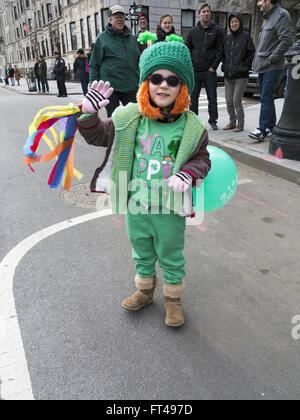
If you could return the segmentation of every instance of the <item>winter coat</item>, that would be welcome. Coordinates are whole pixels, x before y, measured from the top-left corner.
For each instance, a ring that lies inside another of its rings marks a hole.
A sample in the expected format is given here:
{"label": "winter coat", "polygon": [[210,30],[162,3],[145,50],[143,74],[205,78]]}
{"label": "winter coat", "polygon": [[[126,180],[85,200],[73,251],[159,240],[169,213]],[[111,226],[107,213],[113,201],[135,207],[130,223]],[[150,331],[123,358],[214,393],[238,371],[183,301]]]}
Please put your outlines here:
{"label": "winter coat", "polygon": [[74,72],[76,79],[77,77],[79,81],[88,81],[89,79],[89,74],[90,73],[86,72],[86,67],[88,63],[88,59],[86,55],[80,55],[82,56],[77,56],[74,62]]}
{"label": "winter coat", "polygon": [[55,75],[57,80],[65,80],[66,74],[66,67],[64,59],[61,56],[56,59],[54,67],[53,72]]}
{"label": "winter coat", "polygon": [[45,60],[46,59],[42,59],[40,63],[39,62],[38,71],[38,75],[41,79],[43,76],[43,78],[47,77],[47,64]]}
{"label": "winter coat", "polygon": [[[109,180],[113,171],[114,142],[116,134],[113,119],[109,118],[103,121],[98,116],[98,114],[94,114],[84,119],[78,119],[78,128],[80,133],[88,144],[96,146],[106,147],[107,149],[104,161],[100,167],[96,171],[91,183],[91,192],[107,192],[107,180]],[[196,179],[204,179],[210,169],[211,165],[207,149],[208,139],[208,134],[206,129],[202,129],[202,134],[195,149],[181,169],[188,172],[192,175],[195,186]],[[132,120],[127,123],[127,127],[130,127],[136,123],[136,118],[143,118],[138,109],[138,104],[130,104],[126,107],[121,109],[122,112],[128,110],[131,116]],[[196,118],[192,112],[188,111],[192,116],[189,118]],[[135,144],[135,138],[131,139]],[[125,146],[127,151],[129,146]]]}
{"label": "winter coat", "polygon": [[120,34],[114,31],[111,24],[108,24],[104,33],[99,34],[94,45],[92,54],[89,65],[89,80],[92,81],[98,80],[109,81],[111,85],[116,91],[126,93],[135,92],[138,90],[139,78],[139,72],[138,67],[140,54],[136,39],[131,33],[129,29],[125,25],[124,32]]}
{"label": "winter coat", "polygon": [[281,8],[279,4],[277,4],[264,15],[264,22],[260,32],[258,45],[253,63],[253,70],[258,73],[263,73],[275,70],[282,70],[284,65],[284,55],[292,44],[293,42],[293,29],[290,15],[287,10]]}
{"label": "winter coat", "polygon": [[40,76],[38,74],[39,62],[36,62],[34,66],[34,74],[36,78]]}
{"label": "winter coat", "polygon": [[20,73],[18,68],[17,68],[13,70],[15,71],[15,77],[16,81],[19,81],[21,77]]}
{"label": "winter coat", "polygon": [[158,26],[157,29],[156,33],[157,35],[157,41],[155,42],[161,42],[165,41],[165,38],[170,35],[172,34],[176,34],[175,29],[172,25],[172,28],[170,32],[168,32],[168,33],[163,30],[161,26]]}
{"label": "winter coat", "polygon": [[199,21],[198,24],[189,32],[186,44],[190,51],[193,65],[195,71],[202,72],[208,71],[210,67],[217,69],[222,59],[223,52],[224,34],[221,28],[214,23],[210,23],[208,27],[204,28]]}
{"label": "winter coat", "polygon": [[255,47],[252,39],[249,33],[243,29],[242,15],[238,13],[232,13],[229,17],[229,25],[232,18],[234,17],[238,18],[240,22],[240,28],[236,31],[231,31],[231,33],[226,36],[224,44],[224,51],[222,68],[225,78],[229,79],[248,78],[255,52]]}
{"label": "winter coat", "polygon": [[9,78],[10,77],[14,77],[15,73],[15,70],[12,68],[8,68],[7,73]]}

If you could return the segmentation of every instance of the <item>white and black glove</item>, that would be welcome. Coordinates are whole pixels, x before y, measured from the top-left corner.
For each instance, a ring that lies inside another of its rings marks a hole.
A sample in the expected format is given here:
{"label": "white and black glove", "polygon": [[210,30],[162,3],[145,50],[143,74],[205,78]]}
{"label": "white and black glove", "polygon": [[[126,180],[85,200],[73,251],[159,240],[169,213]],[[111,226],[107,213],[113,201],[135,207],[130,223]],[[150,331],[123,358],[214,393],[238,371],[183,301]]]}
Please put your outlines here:
{"label": "white and black glove", "polygon": [[193,177],[188,173],[184,171],[179,171],[174,175],[169,178],[168,182],[168,186],[173,189],[174,192],[186,192],[191,186],[193,182]]}
{"label": "white and black glove", "polygon": [[92,114],[98,112],[102,108],[108,105],[109,101],[108,97],[109,98],[112,94],[114,89],[110,87],[110,83],[101,81],[94,81],[91,86],[86,95],[82,103],[82,107],[89,113]]}

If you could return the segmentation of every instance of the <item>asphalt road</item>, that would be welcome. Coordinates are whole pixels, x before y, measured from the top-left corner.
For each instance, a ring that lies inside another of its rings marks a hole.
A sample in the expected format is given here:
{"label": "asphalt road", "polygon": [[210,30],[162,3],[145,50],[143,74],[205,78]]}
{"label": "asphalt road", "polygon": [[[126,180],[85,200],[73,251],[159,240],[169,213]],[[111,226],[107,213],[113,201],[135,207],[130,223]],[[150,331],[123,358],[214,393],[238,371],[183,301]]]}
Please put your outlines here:
{"label": "asphalt road", "polygon": [[[134,290],[134,269],[123,216],[108,216],[89,221],[46,237],[29,250],[17,265],[13,285],[16,313],[23,343],[33,396],[40,400],[98,399],[300,399],[300,341],[292,337],[293,318],[300,313],[299,299],[300,187],[237,163],[240,182],[238,190],[232,201],[222,209],[206,215],[202,225],[187,227],[185,254],[187,261],[186,291],[183,301],[186,323],[181,329],[171,329],[164,325],[164,312],[161,281],[153,304],[136,313],[126,312],[119,303]],[[34,175],[22,162],[22,148],[28,133],[27,128],[38,110],[48,104],[67,103],[75,98],[35,97],[16,94],[0,88],[1,142],[0,166],[2,201],[0,213],[0,261],[25,238],[47,227],[95,211],[73,205],[63,197],[60,190],[48,190],[47,181],[53,163],[36,164]],[[75,167],[85,174],[83,180],[74,183],[88,183],[104,152],[86,145],[78,136],[75,153]],[[8,388],[1,377],[6,367],[0,364],[0,399],[12,395],[20,384],[12,377]],[[18,361],[15,354],[5,354],[12,367]]]}

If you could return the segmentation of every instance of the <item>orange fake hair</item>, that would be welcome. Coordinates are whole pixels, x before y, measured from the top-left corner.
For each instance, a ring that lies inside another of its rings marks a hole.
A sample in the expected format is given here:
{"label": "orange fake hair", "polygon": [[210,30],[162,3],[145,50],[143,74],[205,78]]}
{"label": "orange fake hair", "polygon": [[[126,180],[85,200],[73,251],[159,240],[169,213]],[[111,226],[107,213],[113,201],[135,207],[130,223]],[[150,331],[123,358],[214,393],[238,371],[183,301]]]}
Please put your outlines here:
{"label": "orange fake hair", "polygon": [[[141,85],[138,91],[137,95],[137,99],[139,107],[140,112],[144,117],[148,117],[154,120],[162,119],[162,115],[159,109],[151,105],[149,95],[149,81],[145,80]],[[188,109],[190,102],[187,85],[183,83],[179,94],[175,102],[174,108],[169,113],[175,115],[180,114],[184,112]]]}

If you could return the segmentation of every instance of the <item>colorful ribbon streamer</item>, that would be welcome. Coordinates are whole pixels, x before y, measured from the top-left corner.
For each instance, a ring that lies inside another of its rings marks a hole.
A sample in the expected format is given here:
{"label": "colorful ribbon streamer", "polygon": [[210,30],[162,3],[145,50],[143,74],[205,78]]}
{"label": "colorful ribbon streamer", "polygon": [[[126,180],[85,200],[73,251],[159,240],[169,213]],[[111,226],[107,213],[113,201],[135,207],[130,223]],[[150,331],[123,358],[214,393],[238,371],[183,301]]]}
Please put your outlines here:
{"label": "colorful ribbon streamer", "polygon": [[[51,172],[48,182],[49,188],[57,188],[63,178],[62,184],[65,189],[69,191],[74,175],[80,180],[83,175],[74,168],[74,142],[77,129],[77,118],[80,111],[79,107],[70,104],[67,106],[52,106],[43,108],[38,112],[29,128],[29,136],[22,150],[26,156],[23,162],[28,165],[34,173],[31,163],[46,162],[56,158],[56,162]],[[39,155],[36,153],[42,137],[50,148],[51,153]],[[44,133],[49,129],[54,138],[56,145],[54,146],[50,139]],[[53,125],[60,120],[60,135],[58,136]]]}

